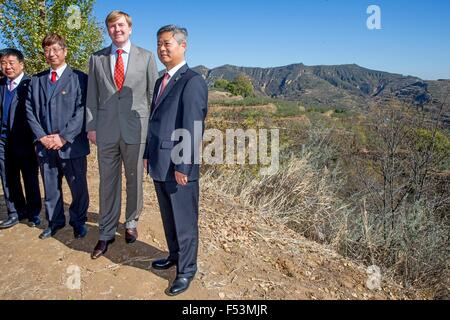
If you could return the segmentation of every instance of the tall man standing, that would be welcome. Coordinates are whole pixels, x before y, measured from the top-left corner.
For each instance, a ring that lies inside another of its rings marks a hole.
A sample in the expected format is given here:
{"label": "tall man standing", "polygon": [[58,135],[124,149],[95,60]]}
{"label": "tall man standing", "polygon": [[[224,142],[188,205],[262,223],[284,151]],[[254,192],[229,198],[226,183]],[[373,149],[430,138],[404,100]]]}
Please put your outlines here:
{"label": "tall man standing", "polygon": [[[160,29],[157,34],[158,57],[166,68],[166,72],[162,78],[157,81],[150,120],[146,148],[144,156],[144,164],[153,179],[161,212],[166,238],[169,250],[169,258],[155,261],[151,265],[156,269],[167,269],[175,265],[177,266],[177,277],[167,291],[167,295],[176,295],[188,289],[189,285],[197,271],[198,228],[199,184],[199,163],[196,157],[200,147],[207,109],[208,92],[206,84],[202,76],[189,68],[185,61],[185,53],[187,45],[187,30],[170,24]],[[179,135],[183,138],[178,140]]]}
{"label": "tall man standing", "polygon": [[87,127],[89,140],[97,146],[100,177],[100,188],[99,195],[100,201],[99,240],[92,253],[91,258],[96,259],[105,253],[109,245],[114,241],[121,211],[122,162],[125,168],[126,186],[126,224],[125,239],[127,243],[134,243],[138,237],[137,228],[137,223],[143,207],[143,192],[142,188],[143,172],[142,158],[144,150],[149,116],[154,87],[157,77],[157,71],[153,53],[132,45],[129,38],[132,32],[132,18],[127,14],[120,11],[113,11],[107,17],[105,22],[112,41],[112,45],[92,55],[90,64],[87,106],[88,110]]}
{"label": "tall man standing", "polygon": [[37,153],[45,191],[45,204],[46,214],[49,224],[39,237],[43,240],[55,235],[57,231],[65,226],[64,203],[62,189],[62,179],[65,175],[72,197],[72,202],[69,209],[70,217],[70,224],[73,228],[75,238],[84,238],[87,233],[86,223],[89,199],[86,175],[87,169],[87,156],[89,152],[89,144],[85,130],[87,75],[80,71],[74,70],[66,64],[66,58],[68,51],[65,39],[57,34],[50,34],[41,42],[45,57],[50,69],[33,76],[28,92],[26,104],[28,122],[34,135]]}
{"label": "tall man standing", "polygon": [[[25,103],[27,95],[30,78],[24,74],[24,55],[18,50],[9,48],[3,50],[0,59],[2,72],[7,76],[0,80],[0,124],[1,128],[0,137],[0,173],[8,214],[8,219],[0,224],[0,229],[10,228],[23,219],[28,219],[32,227],[40,224],[41,200],[38,177],[38,163],[34,149],[33,136],[27,120]],[[21,173],[23,178],[24,194],[21,181]]]}

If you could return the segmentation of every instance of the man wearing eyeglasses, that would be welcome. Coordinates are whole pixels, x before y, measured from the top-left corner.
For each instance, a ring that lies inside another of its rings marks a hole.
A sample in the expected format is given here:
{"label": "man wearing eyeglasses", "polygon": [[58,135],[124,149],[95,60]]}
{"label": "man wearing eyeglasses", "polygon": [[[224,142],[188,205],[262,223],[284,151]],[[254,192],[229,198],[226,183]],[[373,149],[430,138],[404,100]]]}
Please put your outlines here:
{"label": "man wearing eyeglasses", "polygon": [[32,78],[26,104],[28,121],[33,132],[45,191],[45,207],[48,226],[39,237],[44,240],[55,235],[57,231],[65,226],[64,203],[62,189],[62,178],[65,177],[72,196],[72,202],[69,208],[70,222],[76,239],[85,237],[87,233],[86,223],[89,199],[86,175],[87,169],[87,161],[86,156],[90,153],[89,144],[85,130],[85,124],[87,81],[87,75],[78,70],[74,70],[65,62],[68,50],[65,39],[57,34],[50,34],[43,40],[42,45],[47,63],[50,65],[50,69],[38,74]]}

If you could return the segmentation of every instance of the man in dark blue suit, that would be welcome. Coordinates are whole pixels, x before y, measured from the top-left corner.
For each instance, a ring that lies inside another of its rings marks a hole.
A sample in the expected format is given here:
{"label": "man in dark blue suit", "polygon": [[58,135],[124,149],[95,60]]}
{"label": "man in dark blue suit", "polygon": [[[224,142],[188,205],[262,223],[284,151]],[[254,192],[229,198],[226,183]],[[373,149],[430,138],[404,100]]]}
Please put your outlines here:
{"label": "man in dark blue suit", "polygon": [[70,217],[70,224],[73,228],[75,238],[83,238],[87,232],[86,223],[89,200],[86,175],[87,169],[87,156],[90,152],[88,139],[85,130],[87,75],[68,66],[65,61],[67,54],[67,46],[64,38],[56,34],[51,34],[44,38],[42,45],[47,63],[52,67],[50,69],[34,76],[31,81],[26,104],[28,120],[33,133],[45,191],[45,202],[46,216],[49,222],[47,229],[42,232],[40,238],[45,239],[55,235],[57,231],[65,226],[64,204],[62,190],[62,179],[65,175],[72,196],[72,202],[69,209]]}
{"label": "man in dark blue suit", "polygon": [[[30,78],[24,74],[24,55],[16,49],[9,48],[2,51],[1,68],[6,77],[0,80],[0,173],[8,214],[8,219],[0,224],[0,229],[9,228],[17,224],[19,220],[28,219],[32,227],[40,224],[41,201],[38,176],[38,165],[33,143],[32,133],[27,121],[25,104]],[[25,197],[23,190],[21,180],[21,173],[24,181]]]}
{"label": "man in dark blue suit", "polygon": [[[195,157],[200,147],[207,109],[208,92],[206,84],[202,76],[190,69],[185,62],[185,53],[187,45],[187,30],[173,25],[161,28],[157,33],[158,43],[158,56],[160,60],[166,67],[166,74],[156,82],[151,111],[146,147],[144,155],[144,165],[153,179],[161,212],[167,242],[169,250],[169,257],[152,263],[153,268],[163,270],[177,265],[177,277],[167,291],[167,295],[176,295],[187,290],[197,271],[198,233],[199,181],[199,163]],[[186,147],[179,152],[173,152],[181,146]],[[177,140],[180,135],[184,137]]]}

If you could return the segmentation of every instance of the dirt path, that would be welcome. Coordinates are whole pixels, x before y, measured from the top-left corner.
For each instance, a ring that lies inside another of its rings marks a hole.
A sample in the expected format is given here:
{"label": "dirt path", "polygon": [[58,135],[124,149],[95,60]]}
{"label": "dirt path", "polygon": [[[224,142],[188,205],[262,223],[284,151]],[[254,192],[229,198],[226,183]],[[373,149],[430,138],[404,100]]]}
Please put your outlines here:
{"label": "dirt path", "polygon": [[[372,291],[366,288],[367,275],[365,269],[346,260],[325,247],[306,240],[288,229],[260,216],[251,209],[242,207],[237,199],[232,199],[217,195],[213,190],[203,190],[200,213],[200,229],[199,272],[188,291],[173,299],[406,299],[411,296],[406,294],[405,290],[390,283],[382,282],[382,290]],[[153,186],[147,178],[144,187],[144,209],[139,226],[139,239],[135,244],[127,245],[123,237],[124,228],[122,215],[116,241],[105,255],[97,260],[91,260],[90,253],[98,238],[98,180],[94,156],[90,156],[89,183],[91,198],[87,237],[80,240],[73,239],[72,229],[68,226],[51,239],[45,240],[38,239],[41,229],[31,228],[24,224],[0,232],[0,299],[170,299],[163,293],[175,275],[175,270],[161,272],[150,269],[151,260],[167,256],[161,220]],[[73,274],[72,266],[78,266],[81,273],[81,285],[79,289],[70,290],[67,286],[67,281]],[[5,218],[5,207],[2,200],[0,220]],[[70,196],[65,185],[65,201],[70,204]]]}

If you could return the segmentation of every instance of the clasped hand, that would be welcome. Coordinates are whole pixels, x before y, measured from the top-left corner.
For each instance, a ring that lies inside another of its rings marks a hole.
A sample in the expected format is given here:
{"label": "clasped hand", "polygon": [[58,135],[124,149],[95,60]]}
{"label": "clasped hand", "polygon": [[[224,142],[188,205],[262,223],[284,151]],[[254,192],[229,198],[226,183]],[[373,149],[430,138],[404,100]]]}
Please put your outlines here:
{"label": "clasped hand", "polygon": [[60,135],[56,134],[52,134],[54,135],[49,135],[44,137],[40,139],[40,141],[44,146],[46,149],[51,150],[60,150],[67,142],[67,141],[63,139]]}

